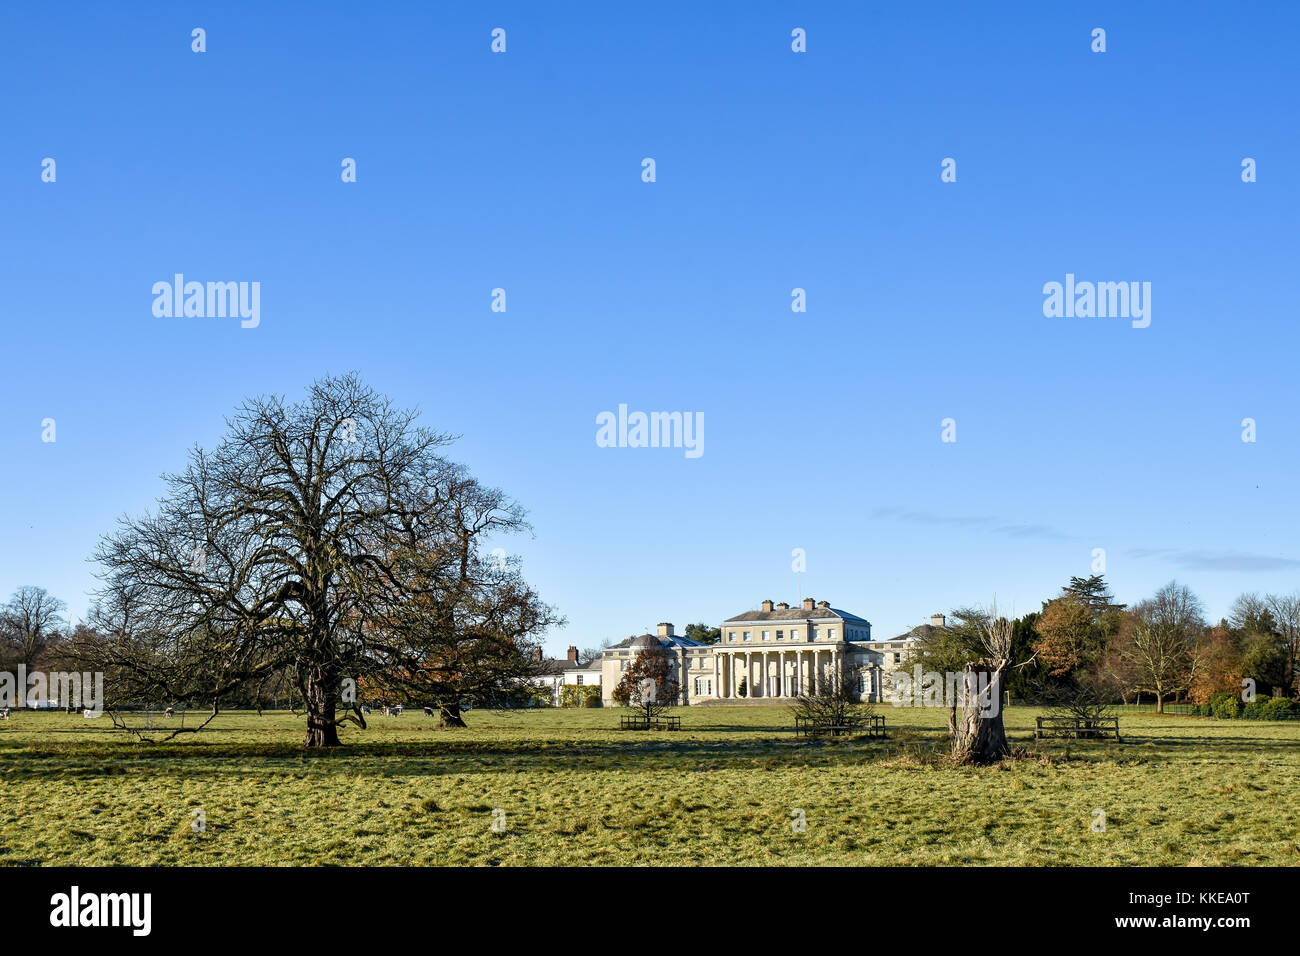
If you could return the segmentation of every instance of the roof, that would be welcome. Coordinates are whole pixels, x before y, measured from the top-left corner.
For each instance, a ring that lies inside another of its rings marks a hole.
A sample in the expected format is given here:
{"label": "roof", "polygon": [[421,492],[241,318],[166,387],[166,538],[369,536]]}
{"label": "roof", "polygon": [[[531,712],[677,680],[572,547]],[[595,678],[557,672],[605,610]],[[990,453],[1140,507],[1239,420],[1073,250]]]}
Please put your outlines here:
{"label": "roof", "polygon": [[953,629],[946,627],[938,627],[928,624],[921,624],[909,631],[884,641],[873,642],[876,643],[894,643],[910,641],[918,641],[926,639],[933,633],[939,631],[949,631]]}
{"label": "roof", "polygon": [[611,646],[605,650],[628,649],[641,649],[655,647],[671,647],[692,648],[709,646],[691,639],[679,636],[659,636],[644,634],[639,636],[628,638]]}
{"label": "roof", "polygon": [[839,609],[827,607],[815,607],[811,610],[801,607],[768,611],[748,611],[725,620],[724,624],[748,622],[772,621],[776,622],[827,619],[838,619],[870,627],[870,622],[854,614]]}
{"label": "roof", "polygon": [[541,662],[541,673],[545,675],[556,674],[577,670],[594,670],[599,668],[599,663],[594,661],[588,664],[583,664],[573,660],[549,658]]}

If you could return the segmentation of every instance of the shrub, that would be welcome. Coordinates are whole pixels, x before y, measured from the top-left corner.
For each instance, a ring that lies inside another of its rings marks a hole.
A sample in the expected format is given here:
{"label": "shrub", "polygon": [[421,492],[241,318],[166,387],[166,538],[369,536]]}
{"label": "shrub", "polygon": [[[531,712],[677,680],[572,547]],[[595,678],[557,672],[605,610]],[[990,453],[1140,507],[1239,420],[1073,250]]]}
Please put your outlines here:
{"label": "shrub", "polygon": [[560,699],[560,706],[566,708],[577,708],[582,707],[587,708],[599,706],[600,700],[600,688],[596,686],[566,685],[561,688]]}
{"label": "shrub", "polygon": [[1262,710],[1266,704],[1273,700],[1269,695],[1258,695],[1254,699],[1249,701],[1244,704],[1241,710],[1241,717],[1248,719],[1261,719],[1263,716]]}
{"label": "shrub", "polygon": [[1259,718],[1265,720],[1277,720],[1300,719],[1300,706],[1293,700],[1278,697],[1266,698],[1267,702],[1260,708]]}
{"label": "shrub", "polygon": [[1219,719],[1233,719],[1240,715],[1242,708],[1240,699],[1235,693],[1227,692],[1220,692],[1211,696],[1209,707],[1214,716]]}
{"label": "shrub", "polygon": [[548,687],[531,687],[528,691],[528,706],[535,707],[550,707],[554,706],[554,694],[552,689]]}

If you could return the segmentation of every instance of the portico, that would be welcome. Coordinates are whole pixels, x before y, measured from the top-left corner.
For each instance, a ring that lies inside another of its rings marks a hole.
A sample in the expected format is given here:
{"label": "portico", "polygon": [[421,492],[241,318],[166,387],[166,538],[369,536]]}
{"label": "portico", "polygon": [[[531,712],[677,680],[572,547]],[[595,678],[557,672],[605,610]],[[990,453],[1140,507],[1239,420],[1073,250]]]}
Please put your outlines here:
{"label": "portico", "polygon": [[788,647],[768,649],[730,649],[718,646],[712,649],[715,672],[715,697],[719,699],[794,698],[809,689],[818,687],[832,674],[843,676],[844,649],[839,645],[822,647]]}

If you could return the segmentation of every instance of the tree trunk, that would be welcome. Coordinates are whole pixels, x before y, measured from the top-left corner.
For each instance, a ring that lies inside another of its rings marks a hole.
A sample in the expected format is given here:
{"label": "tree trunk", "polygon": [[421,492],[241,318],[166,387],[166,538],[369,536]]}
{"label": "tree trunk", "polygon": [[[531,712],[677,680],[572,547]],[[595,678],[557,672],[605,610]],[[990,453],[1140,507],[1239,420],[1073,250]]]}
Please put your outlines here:
{"label": "tree trunk", "polygon": [[1156,696],[1156,712],[1162,714],[1164,713],[1163,706],[1164,708],[1164,701],[1163,694],[1157,691]]}
{"label": "tree trunk", "polygon": [[438,726],[443,728],[452,727],[465,727],[467,726],[460,713],[460,706],[458,702],[439,704],[440,712]]}
{"label": "tree trunk", "polygon": [[335,718],[337,698],[337,682],[328,670],[314,667],[310,674],[306,690],[307,728],[305,743],[306,747],[332,747],[340,745]]}
{"label": "tree trunk", "polygon": [[982,660],[966,666],[960,705],[955,700],[949,716],[949,727],[952,740],[952,756],[955,762],[962,764],[991,765],[1010,755],[1010,748],[1006,738],[1001,707],[1002,677],[1007,662]]}

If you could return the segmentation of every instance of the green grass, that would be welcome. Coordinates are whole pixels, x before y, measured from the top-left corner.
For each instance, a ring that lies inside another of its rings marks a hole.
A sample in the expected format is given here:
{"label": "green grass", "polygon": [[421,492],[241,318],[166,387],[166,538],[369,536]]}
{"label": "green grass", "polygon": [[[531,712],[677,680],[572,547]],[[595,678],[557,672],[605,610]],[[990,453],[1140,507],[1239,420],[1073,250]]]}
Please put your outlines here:
{"label": "green grass", "polygon": [[[890,739],[796,740],[786,708],[683,708],[681,733],[618,731],[616,709],[468,713],[469,729],[441,730],[416,711],[394,719],[373,715],[368,731],[347,728],[341,750],[309,753],[300,747],[305,720],[285,713],[222,715],[202,734],[165,745],[140,745],[102,719],[23,711],[0,723],[0,865],[650,865],[654,864],[867,865],[1149,865],[1300,864],[1300,722],[1270,723],[1132,713],[1121,718],[1125,742],[1032,741],[1034,709],[1011,709],[1006,717],[1013,744],[1029,753],[998,768],[954,768],[935,759],[945,749],[945,711],[886,708]],[[1106,811],[1106,832],[1093,832],[1094,807]],[[196,807],[207,816],[203,833],[191,830]],[[807,830],[794,832],[795,809],[803,810]],[[504,812],[504,833],[492,832],[496,810]]]}

